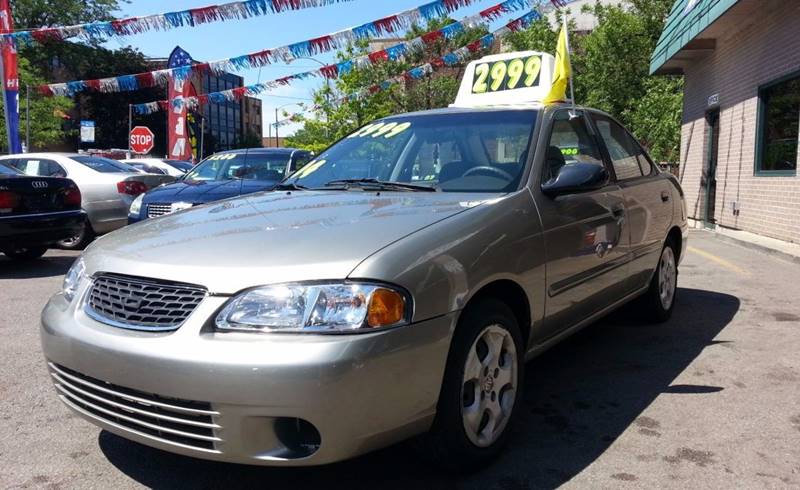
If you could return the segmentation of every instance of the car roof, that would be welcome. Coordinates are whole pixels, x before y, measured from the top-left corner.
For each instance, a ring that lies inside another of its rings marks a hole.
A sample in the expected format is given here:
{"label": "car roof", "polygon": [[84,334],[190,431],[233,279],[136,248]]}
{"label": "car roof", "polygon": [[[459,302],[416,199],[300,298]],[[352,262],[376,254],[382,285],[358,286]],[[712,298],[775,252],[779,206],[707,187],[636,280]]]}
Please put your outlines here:
{"label": "car roof", "polygon": [[295,148],[262,148],[258,148],[240,149],[232,150],[228,150],[217,152],[216,154],[285,154],[289,155],[295,152],[308,151]]}
{"label": "car roof", "polygon": [[[520,103],[522,104],[473,107],[450,107],[418,111],[391,115],[380,119],[390,119],[398,117],[413,117],[429,115],[443,115],[464,114],[487,113],[514,110],[535,110],[540,111],[546,108],[554,109],[565,108],[569,109],[574,108],[572,104],[562,103],[557,103],[544,105],[539,103]],[[596,109],[578,105],[574,107],[577,110],[582,110],[605,114],[603,111]]]}

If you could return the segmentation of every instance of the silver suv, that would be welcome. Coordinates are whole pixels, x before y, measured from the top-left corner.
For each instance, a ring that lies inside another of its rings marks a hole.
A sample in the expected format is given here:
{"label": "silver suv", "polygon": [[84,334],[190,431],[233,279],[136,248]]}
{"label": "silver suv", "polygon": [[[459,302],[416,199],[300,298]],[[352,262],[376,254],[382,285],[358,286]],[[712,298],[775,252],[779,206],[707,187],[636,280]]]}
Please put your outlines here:
{"label": "silver suv", "polygon": [[53,297],[43,312],[41,334],[47,363],[61,401],[89,421],[120,436],[175,453],[235,463],[298,466],[335,462],[421,434],[424,448],[444,464],[456,467],[479,465],[497,453],[507,437],[523,393],[524,362],[612,310],[636,299],[653,321],[666,321],[675,306],[677,267],[686,247],[687,229],[683,192],[675,178],[659,171],[636,140],[615,119],[592,109],[530,104],[517,107],[437,110],[391,117],[370,124],[337,143],[272,191],[209,204],[113,232],[91,245],[67,274],[62,292]]}

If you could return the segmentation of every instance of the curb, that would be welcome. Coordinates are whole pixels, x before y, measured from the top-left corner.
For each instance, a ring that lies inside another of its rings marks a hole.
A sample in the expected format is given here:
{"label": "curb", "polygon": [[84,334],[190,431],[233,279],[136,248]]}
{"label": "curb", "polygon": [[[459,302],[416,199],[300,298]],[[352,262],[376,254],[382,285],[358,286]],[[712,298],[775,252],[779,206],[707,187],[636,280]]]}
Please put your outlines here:
{"label": "curb", "polygon": [[759,252],[787,261],[800,265],[800,256],[793,255],[779,250],[745,240],[733,237],[717,231],[705,229],[690,229],[690,234],[701,233],[709,233],[721,241]]}

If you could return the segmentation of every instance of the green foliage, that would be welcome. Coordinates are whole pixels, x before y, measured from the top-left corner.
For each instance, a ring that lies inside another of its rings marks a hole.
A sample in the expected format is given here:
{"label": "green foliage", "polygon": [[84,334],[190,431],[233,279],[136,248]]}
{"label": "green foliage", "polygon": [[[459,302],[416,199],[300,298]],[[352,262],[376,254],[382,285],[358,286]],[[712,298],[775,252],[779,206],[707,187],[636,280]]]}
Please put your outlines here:
{"label": "green foliage", "polygon": [[[624,0],[623,6],[593,5],[585,8],[596,16],[599,26],[587,35],[572,35],[574,82],[577,100],[582,104],[607,111],[627,125],[658,161],[678,161],[683,82],[681,78],[649,77],[649,59],[673,2],[669,0]],[[308,118],[302,128],[286,144],[319,151],[331,143],[374,119],[397,113],[448,106],[454,100],[463,72],[460,68],[437,70],[437,75],[379,92],[368,97],[339,104],[330,104],[328,100],[359,91],[476,39],[486,31],[479,30],[463,33],[460,38],[452,41],[441,41],[401,63],[383,63],[352,72],[335,83],[331,90],[321,89],[314,100],[321,109],[315,118]],[[555,52],[561,16],[553,27],[546,17],[536,21],[527,29],[507,35],[503,40],[509,50],[517,51],[528,50]],[[409,38],[443,26],[451,20],[433,22],[410,30]],[[366,53],[366,44],[361,44],[339,53],[340,60]]]}
{"label": "green foliage", "polygon": [[680,162],[680,135],[683,98],[683,77],[647,77],[644,84],[644,95],[633,103],[623,116],[629,123],[632,130],[645,145],[649,147],[651,155],[656,162]]}
{"label": "green foliage", "polygon": [[[649,60],[672,4],[672,0],[626,0],[621,6],[597,4],[583,8],[597,18],[598,26],[587,35],[571,35],[575,93],[578,103],[606,111],[620,119],[651,152],[655,160],[675,162],[679,160],[680,125],[683,94],[683,81],[679,78],[649,77]],[[506,38],[515,51],[530,49],[551,52],[555,49],[558,26],[550,27],[545,19],[520,32]]]}
{"label": "green foliage", "polygon": [[[415,66],[422,65],[472,41],[477,40],[488,32],[483,28],[475,28],[461,33],[451,40],[439,40],[423,50],[410,54],[404,61],[387,61],[352,71],[331,82],[330,88],[324,87],[315,93],[314,100],[319,109],[316,118],[306,118],[303,128],[287,140],[287,145],[319,152],[334,142],[373,120],[398,113],[444,107],[451,103],[455,98],[463,72],[463,67],[440,69],[436,75],[422,80],[406,82],[361,98],[349,100],[345,102],[337,101],[343,96],[358,93],[406,71]],[[376,49],[365,42],[360,42],[337,53],[337,57],[341,60],[357,57]],[[452,23],[450,19],[432,21],[423,26],[413,26],[406,36],[410,39]]]}
{"label": "green foliage", "polygon": [[[63,143],[75,148],[78,144],[78,122],[82,119],[96,120],[97,143],[93,146],[123,148],[127,146],[128,119],[128,104],[156,100],[164,97],[158,90],[146,90],[128,94],[86,94],[73,99],[40,97],[35,91],[36,86],[44,83],[75,79],[88,79],[112,76],[121,73],[134,73],[149,70],[144,57],[138,51],[128,48],[115,51],[75,42],[53,42],[21,48],[18,59],[21,82],[21,131],[24,136],[24,98],[25,84],[31,85],[31,147],[35,149]],[[69,25],[108,19],[126,0],[14,0],[12,5],[15,27],[19,29]],[[154,115],[134,121],[149,126],[159,135],[165,125],[164,117]],[[156,141],[157,152],[164,153],[165,142]],[[72,119],[63,119],[65,114]]]}
{"label": "green foliage", "polygon": [[121,3],[130,3],[129,0],[13,0],[12,5],[14,22],[16,29],[27,29],[41,27],[72,25],[76,24],[109,19],[112,13],[118,9]]}
{"label": "green foliage", "polygon": [[526,29],[511,33],[505,37],[504,42],[508,44],[512,51],[519,51],[530,50],[546,52],[554,52],[557,43],[558,31],[551,28],[549,21],[545,16],[535,21]]}
{"label": "green foliage", "polygon": [[[72,109],[73,103],[70,99],[62,97],[41,98],[32,93],[29,111],[30,117],[30,143],[33,148],[41,148],[59,143],[62,139],[64,133],[62,127],[64,120],[62,116]],[[45,82],[25,58],[20,58],[18,62],[20,81],[20,99],[19,103],[20,117],[20,135],[23,141],[25,140],[26,123],[26,85],[33,87]],[[0,152],[8,152],[8,145],[6,137],[5,117],[1,117],[0,122]],[[0,99],[0,111],[2,111],[4,102]]]}

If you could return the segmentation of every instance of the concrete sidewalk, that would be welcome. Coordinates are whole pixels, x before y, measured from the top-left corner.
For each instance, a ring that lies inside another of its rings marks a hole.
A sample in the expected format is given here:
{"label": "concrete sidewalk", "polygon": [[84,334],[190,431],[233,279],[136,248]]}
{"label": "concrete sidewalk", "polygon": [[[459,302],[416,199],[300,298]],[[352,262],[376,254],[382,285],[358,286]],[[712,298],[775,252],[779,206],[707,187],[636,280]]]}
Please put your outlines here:
{"label": "concrete sidewalk", "polygon": [[800,264],[800,244],[793,243],[759,235],[745,231],[729,229],[730,228],[717,227],[716,229],[694,228],[690,229],[691,234],[712,234],[719,239],[726,242],[735,244],[795,263]]}

